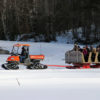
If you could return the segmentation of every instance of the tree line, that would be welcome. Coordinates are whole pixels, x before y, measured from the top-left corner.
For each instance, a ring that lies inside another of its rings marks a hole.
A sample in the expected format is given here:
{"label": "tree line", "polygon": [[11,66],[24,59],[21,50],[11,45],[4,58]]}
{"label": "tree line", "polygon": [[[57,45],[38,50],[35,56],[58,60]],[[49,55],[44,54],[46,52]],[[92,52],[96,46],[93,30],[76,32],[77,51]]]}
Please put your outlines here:
{"label": "tree line", "polygon": [[[44,37],[44,40],[42,41],[46,41],[48,42],[52,40],[56,40],[56,37],[57,35],[66,34],[66,31],[71,30],[72,30],[73,36],[73,40],[74,38],[77,42],[84,43],[93,43],[99,41],[100,41],[100,33],[99,35],[100,29],[99,30],[100,24],[100,1],[98,0],[0,0],[0,39],[5,40],[16,40],[17,36],[19,36],[23,34],[27,34],[32,33],[34,38],[34,36],[42,37],[40,36]],[[81,28],[81,33],[80,33],[76,30],[79,28]],[[79,34],[81,34],[81,38],[80,36]]]}

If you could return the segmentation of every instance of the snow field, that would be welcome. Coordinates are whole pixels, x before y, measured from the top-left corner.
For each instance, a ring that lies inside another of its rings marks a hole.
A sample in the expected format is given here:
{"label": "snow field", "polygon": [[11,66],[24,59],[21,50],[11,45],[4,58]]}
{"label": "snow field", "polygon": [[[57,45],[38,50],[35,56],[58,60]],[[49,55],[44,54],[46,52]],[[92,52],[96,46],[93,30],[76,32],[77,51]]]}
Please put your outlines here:
{"label": "snow field", "polygon": [[[41,70],[27,70],[24,65],[20,65],[20,70],[2,70],[4,69],[0,68],[0,100],[100,100],[100,69],[71,69],[52,67],[47,68],[49,69]],[[38,43],[26,42],[26,43],[32,44],[31,45],[30,50],[30,54],[44,54],[45,56],[45,60],[40,63],[46,64],[49,64],[66,65],[64,60],[65,52],[73,48],[73,45],[69,44],[51,43]],[[19,42],[1,41],[0,42],[0,46],[8,50],[11,50],[13,45],[14,44]],[[2,65],[6,60],[9,55],[0,55],[0,65]],[[25,43],[25,42],[21,42],[21,43]],[[41,47],[41,51],[40,49]]]}

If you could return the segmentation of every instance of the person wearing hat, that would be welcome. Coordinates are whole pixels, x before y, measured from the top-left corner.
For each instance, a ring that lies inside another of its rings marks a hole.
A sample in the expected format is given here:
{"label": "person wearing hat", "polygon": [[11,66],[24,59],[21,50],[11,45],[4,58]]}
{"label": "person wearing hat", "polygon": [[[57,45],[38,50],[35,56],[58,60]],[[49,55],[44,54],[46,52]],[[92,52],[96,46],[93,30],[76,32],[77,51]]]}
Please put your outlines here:
{"label": "person wearing hat", "polygon": [[24,59],[26,58],[26,50],[24,46],[23,45],[22,50],[20,58],[20,62],[24,63]]}
{"label": "person wearing hat", "polygon": [[74,44],[74,48],[73,49],[74,51],[78,51],[79,49],[77,44]]}

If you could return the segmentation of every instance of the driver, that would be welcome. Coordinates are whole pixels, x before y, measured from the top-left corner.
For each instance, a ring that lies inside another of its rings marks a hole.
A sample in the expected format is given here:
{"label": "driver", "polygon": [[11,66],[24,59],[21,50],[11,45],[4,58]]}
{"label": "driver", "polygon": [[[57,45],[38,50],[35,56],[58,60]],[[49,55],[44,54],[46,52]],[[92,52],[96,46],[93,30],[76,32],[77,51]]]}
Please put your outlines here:
{"label": "driver", "polygon": [[27,55],[26,51],[27,52],[24,46],[23,45],[21,54],[20,58],[20,62],[24,63],[24,59],[26,58],[26,53]]}

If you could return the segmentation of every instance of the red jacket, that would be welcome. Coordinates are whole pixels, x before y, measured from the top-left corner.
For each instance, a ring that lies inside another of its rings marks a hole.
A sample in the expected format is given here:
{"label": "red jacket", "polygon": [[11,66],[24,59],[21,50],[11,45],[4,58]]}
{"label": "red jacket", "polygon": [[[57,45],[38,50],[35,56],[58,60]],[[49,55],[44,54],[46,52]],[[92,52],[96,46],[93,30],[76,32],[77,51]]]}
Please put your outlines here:
{"label": "red jacket", "polygon": [[85,55],[89,54],[88,53],[86,49],[83,49],[83,54]]}

